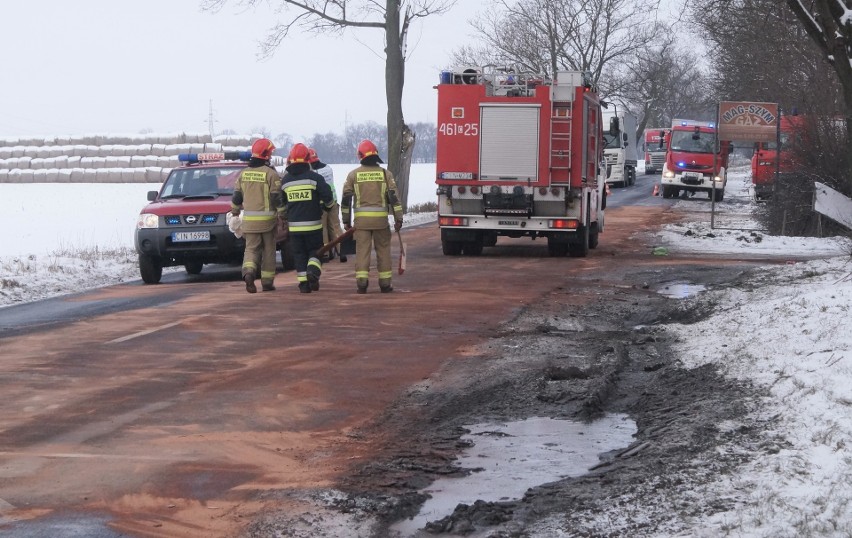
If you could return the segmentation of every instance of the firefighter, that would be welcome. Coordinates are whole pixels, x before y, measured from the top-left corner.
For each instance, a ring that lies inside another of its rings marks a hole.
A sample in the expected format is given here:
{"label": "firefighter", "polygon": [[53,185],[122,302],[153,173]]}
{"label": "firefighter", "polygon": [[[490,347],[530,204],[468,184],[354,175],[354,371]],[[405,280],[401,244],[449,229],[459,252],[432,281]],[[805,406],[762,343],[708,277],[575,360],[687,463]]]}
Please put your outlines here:
{"label": "firefighter", "polygon": [[357,153],[361,166],[348,173],[342,192],[342,212],[344,228],[348,230],[353,224],[353,212],[354,216],[356,251],[356,263],[355,272],[357,292],[361,294],[366,293],[369,282],[369,272],[371,260],[371,250],[375,248],[379,284],[381,293],[392,292],[392,263],[390,250],[391,234],[387,216],[392,212],[395,221],[394,228],[397,231],[401,229],[403,222],[402,206],[397,197],[394,177],[389,171],[379,166],[382,161],[373,142],[365,139],[358,146]]}
{"label": "firefighter", "polygon": [[[320,160],[317,153],[313,148],[309,148],[309,161],[313,170],[322,175],[332,192],[334,203],[331,209],[323,214],[323,225],[324,243],[334,241],[342,232],[340,218],[340,206],[337,200],[337,196],[334,181],[332,168]],[[346,262],[348,257],[344,254],[340,254],[339,257],[340,262]],[[329,259],[333,259],[334,255],[330,254]]]}
{"label": "firefighter", "polygon": [[323,214],[331,209],[334,204],[331,189],[320,174],[311,169],[309,148],[300,142],[292,147],[287,160],[286,173],[282,180],[281,187],[284,193],[285,215],[289,229],[289,239],[291,244],[299,291],[304,294],[319,290],[319,281],[322,270],[321,260],[317,256],[317,251],[323,246],[323,227],[322,222]]}
{"label": "firefighter", "polygon": [[271,140],[261,137],[252,144],[250,161],[246,168],[242,170],[235,184],[230,213],[237,217],[243,209],[243,220],[241,228],[244,235],[246,244],[242,269],[242,274],[247,293],[257,293],[255,280],[259,275],[263,291],[273,291],[276,265],[276,246],[275,237],[276,219],[282,218],[283,204],[281,192],[281,178],[270,162],[275,147]]}

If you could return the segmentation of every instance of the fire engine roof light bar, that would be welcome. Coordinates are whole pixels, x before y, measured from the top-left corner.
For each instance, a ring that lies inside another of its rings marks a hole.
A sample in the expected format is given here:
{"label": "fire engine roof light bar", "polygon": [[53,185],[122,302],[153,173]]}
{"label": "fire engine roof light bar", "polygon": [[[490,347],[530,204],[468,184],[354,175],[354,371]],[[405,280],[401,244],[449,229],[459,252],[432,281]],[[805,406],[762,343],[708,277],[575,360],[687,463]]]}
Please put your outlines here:
{"label": "fire engine roof light bar", "polygon": [[249,161],[251,157],[251,151],[233,151],[231,152],[190,153],[178,154],[178,161],[180,162],[190,164],[194,163],[214,161],[224,161],[228,160],[233,161]]}

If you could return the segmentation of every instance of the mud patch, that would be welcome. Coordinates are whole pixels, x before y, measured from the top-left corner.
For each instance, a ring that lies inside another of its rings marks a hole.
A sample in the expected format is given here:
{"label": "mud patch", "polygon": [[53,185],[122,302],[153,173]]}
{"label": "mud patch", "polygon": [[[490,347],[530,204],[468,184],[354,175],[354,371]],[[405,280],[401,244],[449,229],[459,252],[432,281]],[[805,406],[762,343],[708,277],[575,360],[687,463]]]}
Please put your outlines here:
{"label": "mud patch", "polygon": [[[732,474],[751,454],[737,447],[760,445],[761,432],[771,428],[771,418],[755,423],[761,395],[750,385],[727,380],[710,366],[685,371],[668,349],[672,339],[657,323],[698,321],[713,311],[711,302],[673,301],[649,289],[649,273],[629,275],[607,287],[594,280],[580,281],[570,289],[556,289],[503,325],[494,337],[466,349],[464,359],[449,361],[442,370],[399,399],[380,419],[358,433],[365,438],[383,439],[372,460],[356,468],[336,486],[344,496],[331,505],[319,502],[315,509],[371,523],[356,533],[341,534],[318,522],[312,528],[316,536],[426,536],[436,534],[474,536],[653,536],[663,533],[690,535],[689,518],[726,509],[736,499],[699,499],[694,496],[704,483]],[[470,473],[461,463],[469,446],[470,424],[521,421],[537,417],[590,422],[610,414],[624,414],[638,427],[630,446],[606,451],[590,470],[579,475],[555,477],[550,482],[527,489],[519,499],[506,493],[456,505],[451,514],[424,522],[422,530],[398,525],[416,517],[430,500],[422,493]],[[664,277],[720,287],[742,274],[742,267],[716,271],[702,266],[679,266]],[[293,518],[273,514],[264,520],[264,531],[293,527]]]}

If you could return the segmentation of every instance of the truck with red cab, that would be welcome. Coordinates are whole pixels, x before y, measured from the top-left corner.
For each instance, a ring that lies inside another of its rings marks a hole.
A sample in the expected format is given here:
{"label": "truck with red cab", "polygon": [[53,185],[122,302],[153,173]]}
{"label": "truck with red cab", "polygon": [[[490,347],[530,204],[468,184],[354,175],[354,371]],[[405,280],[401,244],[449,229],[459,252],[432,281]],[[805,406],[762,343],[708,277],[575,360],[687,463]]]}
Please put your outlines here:
{"label": "truck with red cab", "polygon": [[657,173],[661,171],[665,162],[666,151],[665,142],[666,138],[671,130],[670,128],[649,128],[644,131],[644,149],[645,172],[647,174]]}
{"label": "truck with red cab", "polygon": [[[158,191],[149,191],[147,195],[149,203],[139,213],[135,233],[135,247],[138,254],[140,275],[145,284],[155,284],[161,280],[163,268],[182,265],[188,274],[199,274],[205,264],[242,264],[246,240],[237,237],[229,228],[226,218],[230,211],[234,185],[241,171],[246,167],[251,154],[247,151],[235,152],[217,152],[179,155],[180,166],[173,168]],[[278,243],[284,269],[292,269],[292,255],[286,242]]]}
{"label": "truck with red cab", "polygon": [[[802,116],[780,115],[779,140],[771,142],[761,142],[755,143],[755,150],[751,160],[751,174],[754,198],[758,200],[764,200],[770,197],[773,191],[776,175],[782,175],[793,174],[801,170],[801,165],[794,156],[793,146],[801,137],[804,130],[804,120]],[[778,145],[779,141],[781,149],[781,160],[778,159]]]}
{"label": "truck with red cab", "polygon": [[711,122],[675,119],[666,142],[666,158],[663,166],[661,181],[663,198],[677,197],[682,192],[694,193],[699,192],[706,192],[710,198],[717,202],[723,201],[727,178],[728,157],[734,148],[729,141],[718,141],[716,124]]}
{"label": "truck with red cab", "polygon": [[539,74],[523,73],[508,68],[489,71],[479,67],[442,72],[438,87],[438,114],[436,174],[438,205],[438,222],[444,255],[481,255],[484,246],[496,246],[498,237],[546,239],[550,256],[585,256],[597,246],[604,222],[606,166],[603,160],[603,119],[600,100],[588,74],[580,72],[557,72],[555,79]]}

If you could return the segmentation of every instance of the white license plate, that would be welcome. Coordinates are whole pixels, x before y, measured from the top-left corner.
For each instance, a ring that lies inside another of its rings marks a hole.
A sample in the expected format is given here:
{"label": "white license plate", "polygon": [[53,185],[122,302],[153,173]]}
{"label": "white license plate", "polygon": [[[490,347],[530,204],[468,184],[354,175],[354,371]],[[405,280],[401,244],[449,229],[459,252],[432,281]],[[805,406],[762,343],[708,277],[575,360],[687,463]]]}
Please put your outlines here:
{"label": "white license plate", "polygon": [[210,240],[210,231],[194,231],[190,232],[172,232],[172,242],[185,242],[206,241]]}
{"label": "white license plate", "polygon": [[683,173],[682,177],[684,178],[693,179],[699,179],[700,176],[698,174],[692,173]]}

